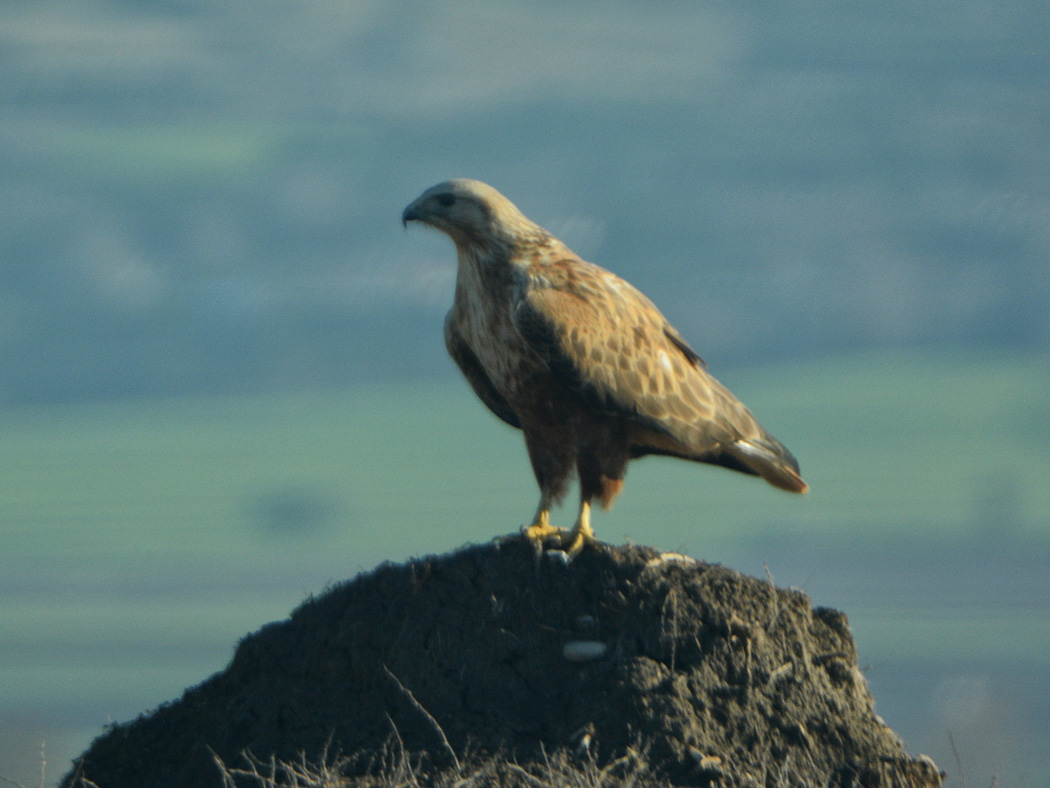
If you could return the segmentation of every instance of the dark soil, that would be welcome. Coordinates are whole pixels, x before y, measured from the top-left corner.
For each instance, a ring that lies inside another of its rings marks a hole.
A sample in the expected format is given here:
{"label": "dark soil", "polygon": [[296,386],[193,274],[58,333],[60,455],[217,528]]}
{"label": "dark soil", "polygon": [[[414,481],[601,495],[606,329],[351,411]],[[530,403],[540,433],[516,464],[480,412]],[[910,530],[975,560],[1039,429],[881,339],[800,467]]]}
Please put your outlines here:
{"label": "dark soil", "polygon": [[[471,785],[547,785],[575,762],[593,785],[627,785],[627,771],[634,785],[764,786],[940,786],[941,776],[930,760],[908,756],[900,740],[875,714],[845,614],[812,606],[806,596],[716,565],[699,564],[640,547],[601,547],[586,550],[569,566],[548,556],[537,562],[530,547],[516,538],[396,565],[384,565],[303,604],[288,620],[268,625],[241,642],[229,667],[153,713],[106,731],[79,759],[63,785],[75,785],[81,776],[104,788],[223,786],[215,755],[229,766],[245,766],[245,751],[259,758],[315,763],[341,753],[338,765],[354,785],[381,785],[396,759],[421,784],[446,783],[448,775],[484,774]],[[607,650],[582,662],[567,658],[596,644]]]}

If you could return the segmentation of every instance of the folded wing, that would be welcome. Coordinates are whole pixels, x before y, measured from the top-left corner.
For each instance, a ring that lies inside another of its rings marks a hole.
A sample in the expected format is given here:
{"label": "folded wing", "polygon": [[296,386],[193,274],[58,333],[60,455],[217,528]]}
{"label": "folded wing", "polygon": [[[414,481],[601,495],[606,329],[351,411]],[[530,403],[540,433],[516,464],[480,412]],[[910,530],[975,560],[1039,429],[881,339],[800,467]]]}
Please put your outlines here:
{"label": "folded wing", "polygon": [[550,266],[515,306],[514,321],[522,336],[544,359],[553,375],[564,385],[579,393],[597,412],[624,417],[632,424],[632,454],[668,454],[720,465],[756,475],[783,489],[799,492],[806,490],[791,452],[763,429],[748,409],[708,372],[700,358],[652,303],[629,283],[595,265],[575,259]]}

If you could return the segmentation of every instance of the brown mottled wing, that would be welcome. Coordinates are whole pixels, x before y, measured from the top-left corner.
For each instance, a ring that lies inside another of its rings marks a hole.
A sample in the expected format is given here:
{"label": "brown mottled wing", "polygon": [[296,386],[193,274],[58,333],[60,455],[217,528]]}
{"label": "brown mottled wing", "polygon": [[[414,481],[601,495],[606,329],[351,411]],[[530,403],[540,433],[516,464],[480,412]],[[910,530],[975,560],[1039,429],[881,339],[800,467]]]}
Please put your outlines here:
{"label": "brown mottled wing", "polygon": [[453,313],[451,310],[446,317],[444,330],[446,346],[450,355],[461,370],[476,394],[489,409],[501,419],[516,428],[521,428],[520,422],[512,409],[498,392],[485,372],[475,354],[464,340],[456,327]]}
{"label": "brown mottled wing", "polygon": [[748,409],[705,369],[703,362],[652,303],[629,283],[591,263],[565,258],[543,268],[544,285],[531,288],[517,306],[514,320],[521,334],[539,352],[558,381],[583,395],[597,410],[629,418],[638,425],[631,450],[636,455],[651,453],[673,454],[763,476],[773,484],[795,490],[805,489],[792,455],[760,426]]}

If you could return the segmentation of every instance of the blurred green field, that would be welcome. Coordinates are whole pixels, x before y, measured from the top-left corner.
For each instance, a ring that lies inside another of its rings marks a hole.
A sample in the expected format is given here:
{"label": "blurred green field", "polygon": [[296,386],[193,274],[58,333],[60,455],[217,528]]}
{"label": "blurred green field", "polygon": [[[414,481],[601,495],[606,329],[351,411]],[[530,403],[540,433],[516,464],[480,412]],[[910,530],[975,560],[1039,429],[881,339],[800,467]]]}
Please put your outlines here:
{"label": "blurred green field", "polygon": [[[0,727],[32,715],[45,730],[64,725],[76,735],[55,734],[60,759],[73,756],[106,721],[128,719],[224,667],[239,637],[289,613],[305,596],[384,561],[446,550],[516,530],[533,511],[537,495],[519,435],[488,414],[459,380],[430,386],[380,385],[279,395],[25,407],[0,412],[0,519],[4,541],[0,557]],[[632,466],[626,490],[612,513],[595,515],[599,535],[609,541],[646,543],[725,563],[755,549],[755,530],[834,541],[889,545],[969,539],[979,526],[986,488],[999,490],[1023,539],[1050,539],[1050,365],[1040,356],[981,358],[928,354],[867,355],[727,372],[720,376],[797,455],[813,491],[806,497],[787,496],[748,477],[672,460],[649,459]],[[1050,664],[1049,600],[1018,599],[1017,611],[971,605],[964,611],[885,607],[877,597],[849,614],[865,658],[887,661],[994,659]],[[779,572],[773,552],[749,556]],[[558,519],[568,526],[574,513],[571,500]]]}
{"label": "blurred green field", "polygon": [[[229,560],[229,547],[265,570],[267,553],[281,552],[280,561],[295,560],[248,520],[253,497],[299,492],[342,508],[324,539],[330,547],[377,557],[438,550],[515,528],[531,514],[536,494],[519,435],[486,412],[462,383],[452,382],[434,386],[386,386],[253,397],[129,402],[15,409],[0,413],[0,489],[7,564],[38,558],[76,563],[117,550],[127,557],[163,553],[167,560]],[[858,357],[729,373],[722,377],[799,457],[813,493],[802,498],[774,494],[747,477],[653,457],[632,466],[628,485],[613,514],[601,516],[598,525],[610,539],[689,543],[702,527],[704,540],[730,540],[751,522],[783,520],[836,534],[844,522],[869,521],[888,534],[924,521],[931,530],[967,528],[977,496],[989,480],[1010,479],[1022,519],[1037,525],[1050,509],[1050,366],[1042,356],[986,360],[913,355]],[[562,517],[572,520],[572,502]]]}

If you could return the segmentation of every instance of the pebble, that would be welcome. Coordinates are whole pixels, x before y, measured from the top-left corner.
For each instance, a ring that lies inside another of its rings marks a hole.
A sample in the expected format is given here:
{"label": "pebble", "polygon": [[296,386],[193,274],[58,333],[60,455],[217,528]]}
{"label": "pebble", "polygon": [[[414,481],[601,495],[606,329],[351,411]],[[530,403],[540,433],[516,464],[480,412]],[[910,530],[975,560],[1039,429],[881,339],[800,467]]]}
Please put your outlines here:
{"label": "pebble", "polygon": [[570,641],[565,643],[563,647],[563,657],[572,662],[583,662],[592,661],[600,658],[605,655],[608,650],[608,645],[600,641],[584,641]]}

